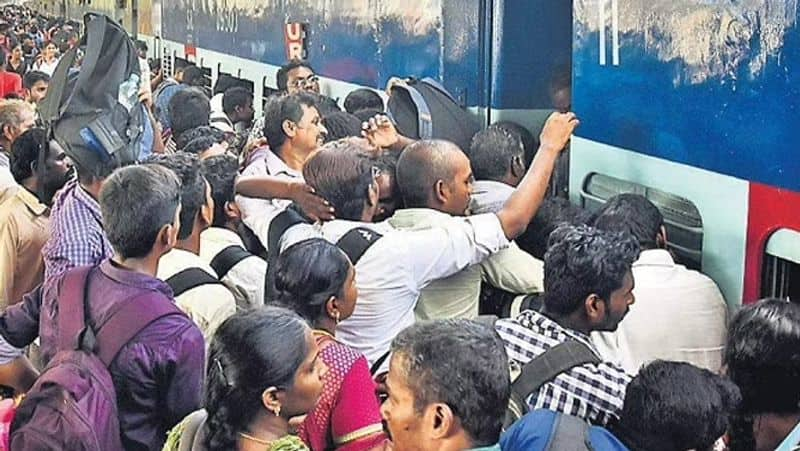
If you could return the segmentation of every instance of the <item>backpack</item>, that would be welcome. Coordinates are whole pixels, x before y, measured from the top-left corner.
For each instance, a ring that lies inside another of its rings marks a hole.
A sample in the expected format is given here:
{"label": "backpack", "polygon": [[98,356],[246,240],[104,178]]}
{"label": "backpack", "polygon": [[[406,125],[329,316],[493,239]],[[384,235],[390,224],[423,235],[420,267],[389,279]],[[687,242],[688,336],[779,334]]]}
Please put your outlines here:
{"label": "backpack", "polygon": [[458,104],[455,98],[436,80],[429,78],[418,80],[412,78],[401,84],[397,84],[392,87],[387,105],[387,113],[394,121],[399,132],[404,135],[416,139],[442,139],[450,141],[456,144],[462,149],[469,149],[472,138],[481,128],[473,116]]}
{"label": "backpack", "polygon": [[[51,79],[48,92],[40,107],[41,118],[51,138],[61,145],[67,155],[81,167],[98,176],[105,176],[110,169],[138,161],[149,119],[145,106],[138,100],[141,75],[138,57],[130,38],[121,26],[105,16],[89,13],[84,18],[86,32],[81,40],[80,45],[67,51],[61,59]],[[73,70],[80,51],[84,52],[82,63],[79,70]]]}
{"label": "backpack", "polygon": [[536,392],[546,383],[552,380],[559,375],[579,365],[590,363],[596,364],[600,362],[599,358],[588,346],[577,340],[568,340],[550,348],[524,365],[520,374],[513,382],[511,388],[511,395],[503,424],[503,430],[507,429],[529,411],[526,399],[532,394]]}
{"label": "backpack", "polygon": [[[265,283],[265,298],[266,302],[274,297],[273,288],[270,283],[277,258],[280,253],[280,240],[286,231],[295,225],[309,222],[293,203],[271,221],[268,231],[267,275]],[[382,235],[368,228],[362,227],[355,227],[340,237],[336,244],[348,257],[354,267],[366,251],[382,237]]]}
{"label": "backpack", "polygon": [[169,285],[173,292],[173,296],[177,298],[186,292],[194,288],[204,285],[222,285],[222,281],[200,268],[196,267],[191,267],[178,272],[164,281]]}
{"label": "backpack", "polygon": [[181,313],[171,302],[148,303],[149,296],[136,297],[125,301],[97,331],[87,324],[87,287],[94,267],[81,267],[65,274],[59,299],[57,352],[16,410],[10,437],[11,449],[23,451],[31,450],[110,451],[122,450],[115,388],[108,368],[122,348],[144,328],[155,320],[168,315]]}
{"label": "backpack", "polygon": [[239,245],[229,245],[221,251],[211,260],[210,265],[217,274],[220,280],[224,278],[232,268],[239,264],[243,260],[254,255]]}
{"label": "backpack", "polygon": [[610,451],[629,451],[625,445],[606,429],[588,424],[584,419],[554,411],[538,409],[528,414],[504,433],[501,438],[500,444],[503,451],[591,451],[595,450]]}

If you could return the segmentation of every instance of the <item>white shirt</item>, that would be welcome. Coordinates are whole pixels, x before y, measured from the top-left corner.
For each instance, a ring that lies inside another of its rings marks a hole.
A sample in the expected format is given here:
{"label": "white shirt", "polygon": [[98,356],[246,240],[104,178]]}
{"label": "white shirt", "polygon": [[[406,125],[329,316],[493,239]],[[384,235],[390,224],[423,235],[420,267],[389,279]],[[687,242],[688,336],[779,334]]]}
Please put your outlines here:
{"label": "white shirt", "polygon": [[612,333],[592,333],[592,340],[601,352],[608,358],[619,362],[630,374],[636,374],[641,366],[656,359],[688,362],[716,373],[720,369],[727,330],[727,306],[717,286],[709,277],[675,263],[668,251],[660,249],[644,250],[633,266],[635,304],[630,306],[630,311],[620,323],[617,331]]}
{"label": "white shirt", "polygon": [[470,206],[472,213],[476,214],[493,212],[495,213],[501,210],[507,200],[514,191],[514,187],[504,183],[490,180],[478,180],[473,185],[472,202]]}
{"label": "white shirt", "polygon": [[[231,268],[221,280],[233,294],[237,305],[241,308],[250,308],[264,305],[264,292],[267,264],[262,258],[253,255],[242,260]],[[200,258],[206,263],[210,265],[212,260],[228,246],[237,246],[244,248],[243,240],[234,232],[224,228],[212,227],[202,232],[201,237]]]}
{"label": "white shirt", "polygon": [[[251,198],[243,196],[237,196],[237,202],[242,214],[242,220],[256,235],[267,250],[268,242],[268,230],[271,219],[291,204],[291,200],[277,199],[272,200]],[[271,150],[265,149],[264,157],[255,160],[242,172],[242,176],[267,175],[303,181],[302,173],[289,167]]]}
{"label": "white shirt", "polygon": [[[432,283],[422,290],[416,309],[416,315],[419,320],[434,319],[458,318],[475,319],[479,314],[480,293],[482,278],[493,286],[517,294],[527,294],[541,292],[543,284],[543,264],[519,248],[512,242],[508,247],[489,257],[477,265],[470,266],[455,274]],[[448,221],[463,221],[463,219],[436,210],[425,208],[398,209],[388,221],[394,228],[405,230],[423,230],[441,226]]]}
{"label": "white shirt", "polygon": [[[356,282],[359,294],[353,315],[338,325],[336,338],[363,353],[371,363],[389,351],[391,342],[398,333],[415,322],[414,310],[421,290],[435,280],[447,277],[481,261],[509,245],[496,214],[487,214],[449,221],[438,227],[415,231],[397,230],[386,222],[375,224],[341,220],[335,220],[319,225],[302,224],[291,227],[281,238],[281,250],[296,242],[314,235],[321,236],[333,243],[354,227],[365,227],[384,235],[364,253],[356,265]],[[389,366],[387,359],[381,368]]]}
{"label": "white shirt", "polygon": [[[192,319],[202,332],[207,346],[219,325],[236,311],[236,306],[233,294],[222,284],[206,284],[188,290],[175,298],[176,305]],[[215,278],[218,278],[213,269],[197,255],[181,249],[175,248],[160,258],[157,274],[158,278],[165,281],[174,275],[189,268],[199,268]]]}

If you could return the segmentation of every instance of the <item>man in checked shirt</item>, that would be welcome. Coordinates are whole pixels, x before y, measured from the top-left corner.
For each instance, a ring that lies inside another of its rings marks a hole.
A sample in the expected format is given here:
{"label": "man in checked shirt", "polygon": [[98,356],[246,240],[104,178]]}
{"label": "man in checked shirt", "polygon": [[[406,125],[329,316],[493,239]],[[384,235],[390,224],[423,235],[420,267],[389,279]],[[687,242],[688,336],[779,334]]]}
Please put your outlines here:
{"label": "man in checked shirt", "polygon": [[[542,312],[527,310],[514,319],[503,320],[496,322],[496,329],[505,343],[513,377],[524,365],[550,348],[568,340],[576,340],[586,345],[600,358],[599,354],[589,340],[589,333],[593,331],[614,331],[634,301],[633,291],[634,283],[631,268],[639,253],[639,244],[633,236],[605,232],[586,226],[562,226],[551,234],[544,264],[544,306]],[[582,418],[594,424],[605,425],[618,418],[622,408],[626,387],[631,378],[618,364],[601,361],[576,366],[560,374],[526,398],[529,408],[553,410]]]}

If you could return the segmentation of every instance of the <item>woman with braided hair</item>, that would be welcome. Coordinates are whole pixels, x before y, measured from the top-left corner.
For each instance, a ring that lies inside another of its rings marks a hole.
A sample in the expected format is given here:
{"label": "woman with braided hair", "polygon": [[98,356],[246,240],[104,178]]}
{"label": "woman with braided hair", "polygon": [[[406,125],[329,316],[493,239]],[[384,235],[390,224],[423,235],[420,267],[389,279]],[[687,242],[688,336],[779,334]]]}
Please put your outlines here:
{"label": "woman with braided hair", "polygon": [[322,390],[322,378],[327,369],[319,357],[319,350],[311,330],[303,319],[290,310],[276,307],[264,307],[238,313],[225,320],[216,332],[210,346],[207,369],[205,409],[192,414],[170,432],[164,451],[304,451],[309,449],[299,438],[290,434],[290,419],[304,414],[314,408]]}

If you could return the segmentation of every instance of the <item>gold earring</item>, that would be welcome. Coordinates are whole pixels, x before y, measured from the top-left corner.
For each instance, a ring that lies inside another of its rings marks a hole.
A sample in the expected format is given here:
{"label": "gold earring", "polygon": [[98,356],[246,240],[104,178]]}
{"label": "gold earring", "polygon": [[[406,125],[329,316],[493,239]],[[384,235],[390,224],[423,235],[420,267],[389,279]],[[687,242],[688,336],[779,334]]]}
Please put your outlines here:
{"label": "gold earring", "polygon": [[280,414],[281,406],[279,405],[277,405],[274,411],[274,412],[277,418],[278,416],[279,418]]}
{"label": "gold earring", "polygon": [[338,325],[340,321],[340,313],[338,310],[334,312],[334,320],[336,325]]}

